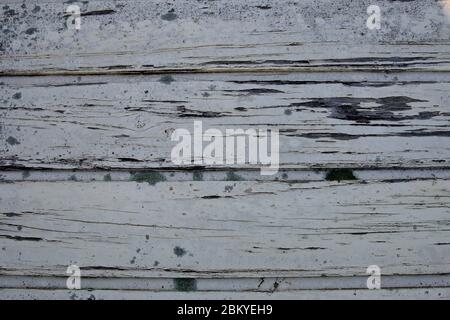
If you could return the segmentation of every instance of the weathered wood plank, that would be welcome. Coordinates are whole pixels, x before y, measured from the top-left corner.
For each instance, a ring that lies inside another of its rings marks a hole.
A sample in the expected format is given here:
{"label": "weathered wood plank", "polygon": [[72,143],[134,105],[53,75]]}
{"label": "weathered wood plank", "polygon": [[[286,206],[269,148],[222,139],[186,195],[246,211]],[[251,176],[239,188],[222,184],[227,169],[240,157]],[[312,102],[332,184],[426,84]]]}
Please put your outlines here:
{"label": "weathered wood plank", "polygon": [[[382,289],[375,293],[363,293],[367,288],[367,276],[341,277],[297,278],[231,278],[227,279],[147,278],[90,278],[82,276],[81,281],[82,290],[73,291],[67,290],[66,285],[67,277],[25,276],[0,276],[0,298],[5,299],[47,299],[51,296],[59,296],[66,299],[127,299],[138,296],[157,299],[168,298],[186,299],[193,298],[200,299],[213,298],[211,296],[247,299],[253,298],[276,299],[286,298],[293,299],[332,298],[331,292],[340,292],[334,298],[348,298],[348,293],[353,292],[353,298],[369,298],[373,299],[377,297],[391,298],[412,297],[420,298],[425,297],[433,298],[448,299],[445,293],[450,284],[450,275],[414,275],[412,276],[382,276]],[[90,292],[87,298],[85,292]]]}
{"label": "weathered wood plank", "polygon": [[[389,182],[395,182],[409,180],[433,180],[437,178],[442,179],[450,179],[450,170],[436,169],[403,169],[395,170],[391,169],[357,170],[342,169],[318,170],[283,170],[274,175],[269,176],[261,175],[260,171],[256,170],[175,170],[170,170],[158,171],[158,173],[164,175],[165,181],[174,182],[208,181],[212,183],[218,181],[229,181],[231,173],[241,181],[272,181],[295,182],[329,181],[334,180],[331,173],[338,172],[351,174],[356,179],[363,181],[371,181],[375,180]],[[38,182],[49,182],[72,181],[86,182],[101,181],[132,181],[138,173],[145,174],[150,172],[143,170],[130,171],[124,170],[111,170],[107,171],[103,170],[9,170],[5,171],[0,171],[0,181],[9,182],[23,181]]]}
{"label": "weathered wood plank", "polygon": [[[179,168],[171,162],[171,150],[177,143],[171,141],[171,133],[178,128],[185,128],[192,132],[194,120],[202,120],[204,129],[217,128],[223,131],[229,128],[277,128],[280,132],[280,160],[282,168],[318,168],[341,167],[370,168],[418,168],[422,167],[449,168],[450,143],[448,126],[450,113],[450,75],[404,73],[387,75],[372,74],[206,75],[192,75],[129,77],[97,77],[3,78],[0,90],[1,100],[0,164],[4,167],[44,168],[61,169],[123,168],[146,169]],[[235,168],[251,168],[255,166],[247,165]]]}
{"label": "weathered wood plank", "polygon": [[[367,283],[369,276],[339,277],[318,277],[296,278],[282,277],[272,278],[268,277],[254,278],[237,278],[215,279],[202,278],[198,279],[188,278],[114,278],[102,277],[96,278],[84,277],[81,271],[80,286],[82,290],[129,290],[171,292],[209,292],[213,291],[235,293],[246,292],[275,293],[304,290],[348,290],[352,289],[359,290],[368,290]],[[0,289],[24,289],[57,290],[67,289],[68,275],[59,277],[37,276],[0,276]],[[402,276],[381,276],[381,289],[420,288],[443,288],[450,287],[450,275],[424,275]]]}
{"label": "weathered wood plank", "polygon": [[0,43],[0,74],[94,74],[182,71],[209,72],[295,70],[313,71],[348,70],[450,70],[450,46],[448,36],[450,29],[448,6],[445,1],[426,0],[404,1],[378,1],[382,16],[381,30],[369,30],[365,24],[368,18],[367,9],[374,2],[369,0],[352,1],[350,6],[346,0],[267,1],[263,0],[240,1],[236,0],[204,1],[179,0],[175,1],[116,1],[110,0],[81,2],[82,21],[80,30],[67,30],[65,10],[69,4],[59,1],[24,1],[6,0],[0,11],[3,27]]}
{"label": "weathered wood plank", "polygon": [[[369,30],[366,26],[368,1],[286,0],[149,1],[92,0],[80,3],[82,15],[81,30],[67,30],[66,3],[55,0],[39,1],[5,0],[0,9],[0,170],[0,196],[0,299],[162,299],[288,299],[335,298],[350,299],[449,298],[450,250],[449,236],[450,88],[450,1],[378,1],[382,16],[381,30]],[[254,166],[176,166],[170,161],[171,133],[178,128],[192,129],[194,119],[203,121],[205,129],[275,127],[281,132],[281,172],[271,177],[262,177]],[[63,290],[67,265],[78,264],[83,270],[84,291]],[[383,291],[364,290],[367,266],[380,265],[383,276]],[[331,168],[360,168],[346,173],[358,180],[338,182],[328,176]],[[177,281],[187,278],[195,292],[179,292]]]}
{"label": "weathered wood plank", "polygon": [[162,292],[140,291],[126,290],[128,291],[102,290],[97,290],[91,291],[83,290],[75,291],[61,290],[9,289],[0,289],[0,299],[5,300],[97,300],[200,300],[272,300],[343,300],[367,299],[380,300],[446,300],[450,299],[450,289],[446,288],[427,289],[403,289],[381,290],[303,290],[284,292],[267,293],[249,292],[216,292],[212,291],[208,292]]}
{"label": "weathered wood plank", "polygon": [[368,265],[379,265],[384,275],[450,274],[449,217],[449,197],[450,181],[441,179],[420,181],[388,182],[322,182],[300,183],[228,181],[220,182],[157,182],[165,178],[158,176],[148,176],[147,183],[123,182],[46,182],[0,183],[1,205],[0,220],[2,253],[0,257],[1,275],[41,275],[64,276],[68,265],[76,264],[83,268],[84,275],[95,277],[184,277],[203,278],[278,277],[364,276]]}

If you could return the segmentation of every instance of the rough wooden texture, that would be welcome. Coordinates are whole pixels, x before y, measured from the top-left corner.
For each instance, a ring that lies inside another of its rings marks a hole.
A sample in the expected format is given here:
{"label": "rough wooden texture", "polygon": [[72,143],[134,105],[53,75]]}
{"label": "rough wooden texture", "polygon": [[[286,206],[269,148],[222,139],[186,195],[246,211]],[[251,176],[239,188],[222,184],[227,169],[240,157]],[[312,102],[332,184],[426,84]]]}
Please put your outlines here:
{"label": "rough wooden texture", "polygon": [[348,1],[310,0],[295,1],[235,0],[205,1],[179,0],[173,2],[159,1],[92,1],[80,3],[83,15],[81,30],[67,30],[65,9],[68,4],[57,0],[49,1],[31,1],[23,6],[23,1],[6,0],[1,11],[4,22],[1,49],[3,53],[0,69],[3,74],[38,74],[75,73],[81,74],[98,73],[128,73],[180,71],[217,72],[268,70],[302,70],[306,71],[355,70],[449,70],[449,40],[450,26],[444,1],[427,0],[403,1],[378,1],[383,13],[382,28],[378,31],[371,31],[366,27],[367,9],[374,2],[369,0]]}
{"label": "rough wooden texture", "polygon": [[179,168],[171,162],[171,150],[177,143],[171,141],[171,133],[179,127],[192,131],[194,120],[202,120],[204,129],[214,127],[224,131],[228,128],[276,128],[280,130],[280,160],[282,168],[318,168],[322,167],[389,168],[449,167],[450,157],[449,104],[450,76],[444,75],[408,73],[387,75],[371,74],[321,75],[301,74],[279,75],[172,75],[169,82],[159,76],[133,77],[53,78],[6,78],[0,91],[5,103],[0,107],[2,128],[0,144],[4,150],[0,162],[5,167],[86,169],[99,168]]}
{"label": "rough wooden texture", "polygon": [[282,300],[315,299],[319,300],[324,299],[332,299],[347,300],[362,299],[367,300],[371,299],[382,300],[427,300],[450,299],[450,290],[447,288],[434,288],[430,289],[399,289],[372,291],[368,290],[321,290],[315,291],[311,290],[282,292],[278,293],[238,292],[171,292],[120,290],[95,290],[91,291],[83,290],[74,291],[64,290],[43,290],[29,289],[25,290],[13,289],[0,289],[0,298],[6,299],[31,300],[38,300],[42,299],[49,300],[105,300],[120,300],[124,299],[135,300],[202,300],[232,300],[236,299],[249,300]]}
{"label": "rough wooden texture", "polygon": [[2,199],[1,233],[2,243],[2,273],[21,275],[62,275],[69,264],[76,264],[83,267],[85,276],[217,277],[286,276],[343,276],[364,275],[369,265],[380,265],[385,275],[450,273],[449,221],[449,180],[432,180],[397,182],[322,182],[300,183],[223,181],[212,184],[208,182],[158,182],[163,178],[151,176],[147,182],[88,182],[34,182],[0,184]]}
{"label": "rough wooden texture", "polygon": [[[82,17],[81,31],[67,30],[65,9],[72,2],[5,0],[0,7],[0,299],[333,299],[450,299],[450,202],[450,123],[450,0],[376,1],[382,11],[382,28],[376,31],[366,28],[368,0],[303,0],[129,1],[103,0],[80,2]],[[281,172],[273,176],[260,176],[256,166],[176,166],[170,161],[171,133],[178,128],[192,129],[194,120],[201,120],[206,128],[279,128]],[[66,270],[71,263],[82,267],[82,291],[65,290]],[[383,291],[365,290],[369,265],[381,266]]]}

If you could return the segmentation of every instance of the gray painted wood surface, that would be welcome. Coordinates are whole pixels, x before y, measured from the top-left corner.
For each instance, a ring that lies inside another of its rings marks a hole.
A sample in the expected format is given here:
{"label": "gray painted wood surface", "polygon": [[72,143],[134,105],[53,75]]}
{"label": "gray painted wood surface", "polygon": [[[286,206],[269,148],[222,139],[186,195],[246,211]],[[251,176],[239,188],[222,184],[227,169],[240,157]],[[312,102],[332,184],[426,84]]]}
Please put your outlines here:
{"label": "gray painted wood surface", "polygon": [[[450,196],[450,103],[450,4],[446,1],[377,1],[382,10],[382,28],[376,31],[366,28],[367,8],[373,2],[364,0],[245,1],[92,1],[80,3],[83,23],[79,31],[66,29],[66,2],[6,0],[1,4],[0,67],[0,293],[2,299],[377,299],[450,299],[450,270]],[[279,128],[281,172],[273,176],[261,176],[256,165],[212,166],[175,166],[171,161],[171,133],[178,128],[192,129],[195,120],[202,120],[205,128]],[[66,268],[74,263],[82,268],[82,291],[66,290]],[[382,290],[366,290],[366,268],[371,265],[381,266]]]}
{"label": "gray painted wood surface", "polygon": [[1,46],[7,56],[2,60],[0,70],[7,74],[103,73],[134,72],[169,70],[211,72],[220,71],[291,70],[383,70],[448,70],[448,35],[450,31],[445,1],[426,0],[416,1],[379,1],[383,14],[383,26],[377,33],[366,28],[367,9],[373,2],[366,0],[336,0],[268,1],[260,0],[202,1],[178,0],[173,2],[161,1],[92,1],[80,3],[83,14],[81,31],[67,30],[65,12],[67,4],[58,0],[31,2],[23,9],[21,0],[5,0],[7,7],[4,11],[6,30]]}
{"label": "gray painted wood surface", "polygon": [[163,82],[160,76],[128,77],[87,77],[79,81],[75,78],[5,78],[1,92],[6,101],[2,109],[2,144],[5,152],[1,161],[6,166],[18,166],[30,168],[74,169],[111,168],[176,168],[170,157],[172,147],[171,134],[177,128],[193,129],[193,120],[202,120],[204,129],[249,128],[271,127],[280,129],[280,159],[282,168],[352,167],[356,168],[389,167],[415,168],[426,167],[448,167],[450,160],[449,102],[450,80],[447,74],[391,74],[386,76],[377,74],[325,74],[315,75],[294,73],[287,75],[174,75],[170,84]]}

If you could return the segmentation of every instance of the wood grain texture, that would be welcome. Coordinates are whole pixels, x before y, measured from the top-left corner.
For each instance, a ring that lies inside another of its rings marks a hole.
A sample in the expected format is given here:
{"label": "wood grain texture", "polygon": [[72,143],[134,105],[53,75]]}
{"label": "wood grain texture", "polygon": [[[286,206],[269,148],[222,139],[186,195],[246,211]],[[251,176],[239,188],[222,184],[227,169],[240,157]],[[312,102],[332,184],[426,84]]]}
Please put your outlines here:
{"label": "wood grain texture", "polygon": [[[0,299],[450,299],[450,166],[450,37],[450,0],[377,1],[382,14],[380,31],[366,28],[368,0],[289,0],[143,1],[97,0],[81,2],[81,30],[67,30],[65,8],[74,2],[5,0],[0,7],[0,252]],[[271,128],[279,130],[281,171],[273,176],[260,176],[258,167],[250,165],[207,166],[175,166],[170,159],[172,131],[179,128],[193,130],[193,122],[202,120],[204,128]],[[65,290],[66,268],[73,263],[82,267],[82,291]],[[366,290],[367,266],[381,266],[383,290]]]}
{"label": "wood grain texture", "polygon": [[[353,277],[313,277],[303,278],[281,277],[272,278],[268,277],[254,278],[229,278],[225,279],[209,278],[190,279],[186,278],[110,278],[100,277],[96,278],[88,277],[82,278],[81,283],[82,290],[88,290],[145,291],[177,294],[181,292],[200,293],[220,292],[224,294],[237,293],[263,293],[276,295],[282,293],[286,294],[293,291],[316,290],[358,290],[367,289],[367,277],[357,276]],[[421,289],[425,288],[436,289],[448,287],[450,280],[450,275],[418,275],[408,276],[402,275],[400,276],[383,276],[382,281],[383,289],[387,291],[401,288],[406,289]],[[7,290],[13,288],[23,290],[61,290],[66,289],[66,277],[36,276],[0,276],[0,290]],[[179,284],[184,281],[187,285],[188,281],[192,283],[190,290],[186,284],[182,289]],[[73,292],[71,289],[66,292]]]}
{"label": "wood grain texture", "polygon": [[[73,300],[122,299],[216,299],[224,300],[233,299],[400,299],[449,299],[447,288],[450,280],[449,275],[417,276],[387,276],[382,279],[383,289],[374,291],[366,290],[367,277],[331,277],[309,278],[236,278],[232,279],[142,278],[82,278],[82,290],[65,290],[66,277],[33,276],[0,276],[0,299],[69,299]],[[180,289],[180,283],[192,283],[190,290],[186,291],[187,285]]]}
{"label": "wood grain texture", "polygon": [[[159,76],[131,77],[59,77],[26,79],[22,78],[4,78],[0,91],[3,98],[0,138],[1,147],[0,164],[4,167],[67,169],[118,169],[122,168],[145,169],[180,168],[171,162],[171,150],[177,143],[170,140],[175,129],[184,128],[192,132],[194,121],[202,120],[204,129],[217,128],[224,132],[229,128],[277,128],[280,132],[280,162],[282,168],[319,168],[342,167],[365,168],[418,168],[423,167],[448,168],[450,157],[449,105],[450,79],[448,75],[407,74],[375,75],[371,74],[321,75],[300,74],[280,75],[172,75],[169,79]],[[235,168],[256,168],[249,164],[231,166]]]}
{"label": "wood grain texture", "polygon": [[368,265],[379,265],[385,275],[406,274],[449,274],[449,192],[449,180],[436,180],[394,182],[322,182],[300,183],[226,181],[222,182],[160,182],[155,184],[128,182],[48,182],[0,183],[2,199],[1,225],[2,253],[0,258],[2,274],[61,276],[72,262],[83,267],[85,276],[140,277],[226,277],[347,276],[364,275]]}
{"label": "wood grain texture", "polygon": [[311,300],[331,300],[353,300],[357,299],[366,300],[440,300],[448,300],[450,297],[450,290],[446,288],[438,288],[436,289],[403,289],[381,290],[374,291],[366,290],[323,290],[317,291],[309,290],[272,293],[244,292],[246,293],[226,292],[163,292],[141,291],[125,290],[127,291],[111,290],[95,290],[91,291],[83,290],[72,291],[64,290],[43,290],[29,289],[25,290],[15,289],[0,289],[0,298],[4,299],[25,300],[123,300],[224,300]]}
{"label": "wood grain texture", "polygon": [[235,0],[207,1],[178,0],[174,2],[158,1],[90,1],[81,3],[82,20],[81,31],[67,30],[66,25],[68,4],[58,1],[34,1],[24,4],[20,1],[7,0],[0,11],[4,23],[1,50],[0,70],[3,75],[88,74],[179,72],[281,71],[285,71],[410,70],[449,71],[449,39],[450,25],[444,1],[427,0],[405,1],[377,1],[382,10],[382,28],[376,32],[366,28],[367,9],[373,2],[368,0],[351,1],[351,5],[345,0],[268,1],[262,0],[239,1]]}

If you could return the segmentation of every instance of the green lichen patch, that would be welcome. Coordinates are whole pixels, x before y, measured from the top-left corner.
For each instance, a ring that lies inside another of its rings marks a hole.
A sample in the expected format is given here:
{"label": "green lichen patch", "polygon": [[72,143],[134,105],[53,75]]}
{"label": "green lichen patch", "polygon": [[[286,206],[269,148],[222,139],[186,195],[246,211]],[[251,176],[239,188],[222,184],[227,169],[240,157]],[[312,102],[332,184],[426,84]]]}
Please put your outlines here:
{"label": "green lichen patch", "polygon": [[158,182],[162,182],[166,181],[166,177],[162,174],[157,172],[150,172],[146,173],[138,173],[132,174],[130,181],[135,181],[139,183],[147,182],[148,184],[153,186],[157,184]]}
{"label": "green lichen patch", "polygon": [[19,145],[20,143],[16,138],[9,136],[11,137],[8,137],[6,141],[8,144],[13,146],[14,145]]}
{"label": "green lichen patch", "polygon": [[20,92],[16,93],[12,96],[13,99],[18,100],[22,98],[22,93]]}
{"label": "green lichen patch", "polygon": [[340,182],[341,181],[354,180],[358,180],[351,169],[332,169],[327,172],[325,179],[328,181],[336,181]]}
{"label": "green lichen patch", "polygon": [[243,181],[244,179],[239,175],[233,172],[228,172],[226,177],[226,181]]}
{"label": "green lichen patch", "polygon": [[170,75],[165,75],[161,77],[159,81],[164,84],[169,85],[176,80]]}
{"label": "green lichen patch", "polygon": [[179,17],[175,14],[175,10],[173,9],[171,9],[168,13],[161,15],[161,19],[165,20],[166,21],[172,21],[178,18]]}
{"label": "green lichen patch", "polygon": [[112,181],[111,175],[110,174],[106,174],[103,179],[105,182],[109,182]]}
{"label": "green lichen patch", "polygon": [[197,283],[196,279],[180,278],[176,279],[174,279],[174,284],[175,290],[185,292],[197,291]]}
{"label": "green lichen patch", "polygon": [[196,181],[203,181],[203,173],[199,171],[195,171],[194,173],[193,171],[193,180]]}
{"label": "green lichen patch", "polygon": [[186,250],[178,246],[174,248],[174,254],[178,257],[182,257],[187,254]]}

